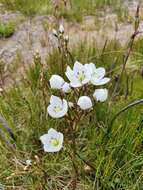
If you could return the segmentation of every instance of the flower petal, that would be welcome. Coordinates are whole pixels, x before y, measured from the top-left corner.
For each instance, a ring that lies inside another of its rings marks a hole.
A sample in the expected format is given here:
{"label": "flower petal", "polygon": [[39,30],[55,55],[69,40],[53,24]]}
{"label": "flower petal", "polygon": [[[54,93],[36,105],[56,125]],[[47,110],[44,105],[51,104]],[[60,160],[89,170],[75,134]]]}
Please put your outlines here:
{"label": "flower petal", "polygon": [[96,68],[95,64],[93,63],[88,63],[90,64],[85,64],[86,69],[90,72],[90,76],[91,75],[95,72]]}
{"label": "flower petal", "polygon": [[62,105],[62,101],[59,97],[52,95],[50,99],[50,104],[55,105],[60,105],[58,106]]}
{"label": "flower petal", "polygon": [[66,82],[65,82],[62,87],[62,92],[67,93],[69,93],[71,90],[70,84]]}
{"label": "flower petal", "polygon": [[105,75],[105,68],[101,67],[99,69],[98,67],[95,71],[95,75],[98,77],[96,78],[100,78],[100,79],[104,77]]}
{"label": "flower petal", "polygon": [[47,143],[49,138],[48,134],[45,134],[41,136],[40,139],[42,143],[43,144]]}
{"label": "flower petal", "polygon": [[93,84],[96,85],[103,85],[109,82],[110,80],[111,79],[106,77],[100,80],[96,81],[95,80]]}
{"label": "flower petal", "polygon": [[84,67],[80,62],[76,61],[74,64],[73,71],[76,73],[82,71]]}
{"label": "flower petal", "polygon": [[82,83],[76,79],[70,83],[71,87],[76,88],[77,88],[82,86]]}

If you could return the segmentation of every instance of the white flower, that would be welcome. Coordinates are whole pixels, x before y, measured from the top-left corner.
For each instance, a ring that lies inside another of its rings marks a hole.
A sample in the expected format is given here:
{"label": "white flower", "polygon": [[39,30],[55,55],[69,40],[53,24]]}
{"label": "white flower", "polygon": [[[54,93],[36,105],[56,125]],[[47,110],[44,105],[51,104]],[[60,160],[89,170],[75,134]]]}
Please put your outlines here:
{"label": "white flower", "polygon": [[61,150],[63,146],[63,134],[59,132],[58,132],[52,128],[50,129],[49,129],[48,133],[43,135],[43,136],[40,137],[40,139],[42,143],[44,146],[44,151],[47,152],[57,152]]}
{"label": "white flower", "polygon": [[105,69],[103,67],[97,68],[96,68],[95,64],[91,63],[89,64],[85,64],[85,67],[89,70],[91,77],[90,82],[94,85],[103,85],[109,82],[111,80],[108,78],[103,76],[105,76]]}
{"label": "white flower", "polygon": [[92,103],[90,98],[87,96],[81,96],[78,100],[77,105],[80,106],[81,109],[83,110],[90,109],[92,107]]}
{"label": "white flower", "polygon": [[103,102],[107,100],[108,94],[108,90],[106,89],[96,89],[93,95],[94,98],[98,101]]}
{"label": "white flower", "polygon": [[60,24],[59,28],[59,32],[62,33],[64,33],[64,28],[63,24]]}
{"label": "white flower", "polygon": [[67,93],[71,92],[71,88],[69,83],[65,82],[62,87],[62,92]]}
{"label": "white flower", "polygon": [[50,99],[50,104],[47,109],[48,112],[51,117],[56,118],[60,118],[67,114],[68,108],[68,104],[66,100],[64,98],[63,100],[60,98],[56,96],[54,96],[52,95]]}
{"label": "white flower", "polygon": [[61,89],[65,81],[64,80],[61,76],[57,75],[52,75],[49,81],[50,81],[50,85],[52,89]]}
{"label": "white flower", "polygon": [[86,67],[77,61],[76,61],[74,65],[73,70],[68,66],[67,69],[66,73],[65,73],[70,82],[70,84],[71,86],[77,88],[75,87],[80,87],[89,82],[90,80],[90,73]]}

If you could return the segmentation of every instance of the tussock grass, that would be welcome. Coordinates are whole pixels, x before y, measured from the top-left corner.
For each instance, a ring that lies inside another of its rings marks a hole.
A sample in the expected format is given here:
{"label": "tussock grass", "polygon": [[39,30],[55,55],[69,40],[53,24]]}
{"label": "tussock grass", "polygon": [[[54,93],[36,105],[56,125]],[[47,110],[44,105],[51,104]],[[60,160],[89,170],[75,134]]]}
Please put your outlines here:
{"label": "tussock grass", "polygon": [[[78,185],[78,190],[89,190],[96,189],[115,190],[119,189],[126,190],[141,190],[143,186],[142,166],[143,164],[143,127],[142,123],[143,117],[143,112],[142,105],[133,108],[122,114],[115,120],[111,129],[110,134],[108,134],[108,128],[110,127],[112,118],[120,109],[137,99],[141,99],[143,95],[142,91],[143,81],[140,72],[140,67],[137,66],[138,59],[136,58],[134,62],[136,68],[134,71],[128,62],[127,71],[129,75],[129,94],[127,99],[124,98],[125,88],[125,80],[121,91],[117,97],[112,99],[112,94],[116,77],[120,72],[122,62],[125,49],[116,40],[108,43],[104,49],[97,49],[94,44],[87,47],[85,42],[80,44],[79,46],[71,50],[73,56],[78,60],[84,63],[92,61],[99,66],[105,66],[109,75],[112,79],[108,86],[110,94],[107,102],[102,104],[95,104],[95,110],[94,117],[90,117],[85,118],[80,122],[80,126],[78,131],[77,146],[78,155],[77,156],[77,163],[79,172]],[[45,154],[39,141],[40,136],[52,127],[64,132],[67,126],[64,119],[55,120],[48,117],[46,108],[49,100],[50,94],[48,86],[48,80],[53,73],[60,73],[61,69],[61,61],[59,53],[55,51],[47,58],[47,65],[43,66],[40,61],[40,57],[35,57],[35,63],[27,70],[26,77],[23,78],[20,84],[15,83],[11,89],[4,91],[0,97],[0,113],[6,119],[16,138],[16,142],[11,139],[5,131],[6,136],[11,144],[17,146],[12,149],[7,143],[2,140],[0,142],[0,152],[1,156],[0,163],[0,182],[8,189],[19,189],[26,190],[45,189],[49,190],[70,189],[69,185],[71,180],[72,164],[65,149],[56,154]],[[83,160],[90,162],[96,169],[95,171],[87,167]],[[32,166],[25,168],[27,159],[32,159]],[[64,62],[67,64],[74,64],[67,58]],[[82,160],[78,157],[79,155],[84,159]],[[138,51],[135,47],[134,51]],[[135,58],[134,54],[131,55]],[[2,124],[1,129],[3,130]]]}
{"label": "tussock grass", "polygon": [[113,12],[117,13],[119,19],[122,20],[128,15],[128,10],[124,7],[123,2],[125,1],[121,0],[116,0],[118,1],[112,0],[77,0],[68,0],[67,3],[67,9],[62,2],[59,7],[59,8],[56,12],[55,10],[51,0],[36,0],[38,1],[32,0],[23,0],[25,1],[17,0],[0,0],[1,3],[7,8],[15,11],[19,11],[24,14],[28,16],[33,16],[36,14],[46,13],[51,14],[51,13],[57,15],[55,16],[60,18],[62,17],[67,19],[68,20],[75,20],[81,23],[83,16],[92,15],[96,17],[105,15],[105,14],[109,12]]}

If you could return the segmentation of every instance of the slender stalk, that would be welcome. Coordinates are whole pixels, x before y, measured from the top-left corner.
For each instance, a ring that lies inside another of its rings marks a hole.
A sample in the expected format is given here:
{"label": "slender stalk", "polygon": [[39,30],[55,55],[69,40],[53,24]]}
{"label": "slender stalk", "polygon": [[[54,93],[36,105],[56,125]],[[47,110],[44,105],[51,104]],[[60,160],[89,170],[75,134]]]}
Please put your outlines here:
{"label": "slender stalk", "polygon": [[135,27],[134,32],[131,36],[130,40],[128,44],[128,48],[126,53],[125,54],[123,59],[123,63],[121,73],[118,78],[115,85],[112,96],[112,98],[114,98],[117,92],[117,91],[119,88],[123,75],[126,69],[125,70],[126,66],[126,65],[132,51],[134,42],[137,35],[143,32],[138,31],[139,27],[139,16],[140,4],[139,4],[136,11],[135,20]]}
{"label": "slender stalk", "polygon": [[77,167],[75,163],[76,163],[76,140],[75,133],[76,125],[77,125],[76,121],[74,121],[72,127],[72,156],[73,170],[73,177],[72,186],[72,190],[75,190],[77,186],[78,171]]}

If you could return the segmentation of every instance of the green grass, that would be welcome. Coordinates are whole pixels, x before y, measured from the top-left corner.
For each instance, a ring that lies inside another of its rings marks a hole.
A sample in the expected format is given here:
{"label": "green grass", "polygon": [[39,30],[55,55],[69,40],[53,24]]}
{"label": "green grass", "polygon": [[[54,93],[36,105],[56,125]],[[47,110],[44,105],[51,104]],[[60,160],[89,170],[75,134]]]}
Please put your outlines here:
{"label": "green grass", "polygon": [[58,17],[61,18],[65,18],[68,20],[76,21],[81,22],[83,17],[83,16],[92,15],[96,17],[105,15],[108,12],[106,11],[108,8],[108,11],[117,13],[119,19],[122,20],[128,15],[127,12],[128,12],[123,5],[123,0],[116,0],[118,1],[112,0],[73,0],[69,1],[71,5],[68,5],[68,8],[65,8],[62,2],[57,12],[55,13],[55,11],[50,0],[22,0],[24,1],[18,0],[0,0],[6,7],[6,8],[11,9],[15,11],[19,11],[28,16],[33,16],[36,14],[46,13],[49,14],[54,14]]}
{"label": "green grass", "polygon": [[[111,41],[104,50],[99,49],[93,44],[86,46],[86,42],[82,43],[71,51],[73,56],[78,60],[84,63],[92,61],[98,66],[105,66],[108,72],[112,68],[113,72],[110,73],[111,81],[108,86],[109,90],[109,98],[107,102],[102,104],[96,104],[93,115],[95,117],[85,117],[79,124],[76,143],[78,152],[83,158],[91,163],[97,170],[88,169],[82,160],[77,157],[77,163],[79,172],[78,185],[78,190],[93,190],[91,189],[115,190],[119,189],[124,190],[142,190],[143,184],[142,166],[143,164],[143,126],[141,122],[143,119],[143,112],[142,105],[135,107],[120,115],[113,124],[110,135],[107,134],[107,130],[114,115],[122,108],[135,100],[142,98],[142,92],[143,80],[140,74],[140,67],[137,66],[135,73],[130,67],[128,62],[129,88],[133,81],[133,90],[125,101],[124,94],[125,80],[122,90],[119,95],[113,101],[111,98],[116,75],[120,73],[121,66],[125,48],[120,46],[119,42]],[[49,190],[70,189],[67,185],[70,183],[72,174],[72,164],[65,149],[56,154],[44,153],[39,138],[42,134],[46,133],[48,129],[52,127],[64,132],[67,127],[67,125],[64,119],[56,120],[47,116],[46,108],[49,102],[50,92],[48,85],[48,80],[53,73],[60,73],[61,67],[61,60],[58,52],[54,51],[48,58],[46,67],[43,67],[39,59],[35,59],[35,64],[28,69],[26,75],[22,80],[20,84],[14,83],[13,87],[3,92],[0,98],[0,113],[6,120],[9,126],[13,131],[17,139],[15,143],[16,148],[13,151],[2,139],[0,142],[0,152],[1,156],[0,163],[0,183],[4,185],[7,189],[19,189],[26,190],[45,189]],[[32,166],[24,170],[25,166],[25,162],[28,158],[32,160]],[[12,145],[14,142],[5,131],[6,136]],[[67,58],[64,62],[72,65],[71,61]],[[135,66],[138,58],[133,57]],[[138,50],[134,48],[134,53]],[[134,77],[132,82],[132,75]],[[1,129],[3,129],[1,124]]]}
{"label": "green grass", "polygon": [[118,16],[119,20],[123,20],[126,18],[128,10],[126,10],[123,4],[123,1],[121,0],[116,0],[118,1],[112,0],[94,0],[96,1],[91,0],[87,0],[81,1],[83,0],[76,1],[78,0],[72,0],[70,12],[65,9],[61,9],[59,12],[59,16],[62,17],[63,17],[69,20],[75,20],[79,22],[81,22],[83,18],[83,16],[87,16],[90,15],[95,16],[95,20],[99,17],[104,16],[106,15],[109,10],[110,10],[110,13],[116,13]]}
{"label": "green grass", "polygon": [[20,11],[21,13],[26,15],[28,16],[32,16],[38,13],[38,11],[39,13],[41,9],[49,3],[49,0],[21,0],[23,1],[19,0],[0,0],[1,3],[6,6],[6,8],[16,11]]}
{"label": "green grass", "polygon": [[9,23],[0,23],[0,37],[4,37],[7,38],[13,35],[15,28],[14,29],[14,24],[11,22],[7,22]]}

